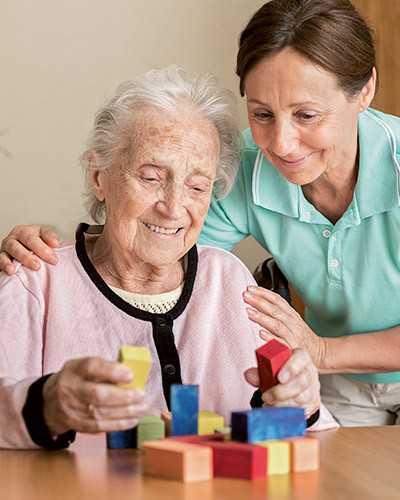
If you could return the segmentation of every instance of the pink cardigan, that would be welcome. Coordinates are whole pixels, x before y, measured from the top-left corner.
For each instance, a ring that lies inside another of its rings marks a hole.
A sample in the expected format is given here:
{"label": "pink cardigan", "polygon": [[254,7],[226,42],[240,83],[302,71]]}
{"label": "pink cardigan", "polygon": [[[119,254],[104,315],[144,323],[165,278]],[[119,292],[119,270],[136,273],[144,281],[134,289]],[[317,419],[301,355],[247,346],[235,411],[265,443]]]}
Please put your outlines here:
{"label": "pink cardigan", "polygon": [[[67,242],[57,251],[59,262],[55,267],[42,262],[40,271],[35,273],[19,264],[13,276],[0,275],[0,448],[38,448],[31,439],[21,414],[30,384],[41,376],[60,370],[68,359],[97,356],[116,361],[120,345],[137,345],[149,348],[153,360],[146,391],[151,413],[159,414],[167,409],[163,392],[160,366],[152,335],[152,323],[135,316],[135,308],[128,306],[128,312],[121,309],[114,293],[106,285],[100,290],[79,260],[74,245]],[[256,366],[255,349],[262,345],[256,325],[248,320],[241,294],[254,281],[247,269],[235,256],[221,249],[198,245],[198,265],[189,299],[181,314],[173,320],[173,332],[180,359],[182,382],[186,384],[200,384],[200,408],[222,414],[227,426],[232,411],[247,409],[254,390],[244,379],[243,373],[248,367]],[[321,417],[312,429],[316,430],[338,426],[328,412],[322,407]]]}

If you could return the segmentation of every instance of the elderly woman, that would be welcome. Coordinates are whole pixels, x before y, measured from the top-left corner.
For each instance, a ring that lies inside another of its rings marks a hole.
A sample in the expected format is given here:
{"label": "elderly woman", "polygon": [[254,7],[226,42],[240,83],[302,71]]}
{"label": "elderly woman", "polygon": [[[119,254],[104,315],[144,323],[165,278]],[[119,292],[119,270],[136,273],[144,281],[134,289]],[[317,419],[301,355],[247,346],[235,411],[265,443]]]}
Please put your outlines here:
{"label": "elderly woman", "polygon": [[[24,448],[39,446],[53,448],[66,447],[77,432],[115,431],[133,427],[144,413],[166,411],[169,405],[169,390],[172,383],[200,384],[200,407],[214,411],[228,419],[232,410],[249,406],[254,388],[244,380],[243,371],[255,364],[254,350],[261,344],[257,326],[248,320],[240,292],[254,282],[245,267],[232,255],[220,249],[196,245],[210,202],[213,189],[220,194],[229,190],[234,180],[238,133],[229,95],[218,89],[211,77],[198,77],[174,67],[149,72],[140,79],[122,84],[114,96],[97,115],[88,149],[83,156],[90,186],[88,203],[92,217],[98,221],[104,216],[104,226],[91,227],[82,223],[78,228],[75,242],[66,242],[56,251],[59,264],[55,267],[44,264],[38,274],[18,266],[14,276],[0,276],[0,446]],[[308,417],[317,411],[320,403],[317,373],[305,351],[297,350],[282,369],[279,390],[280,404],[304,404]],[[132,372],[116,362],[120,346],[125,344],[149,347],[153,361],[145,396],[142,390],[114,385],[131,380]],[[248,373],[249,380],[258,385],[254,369]],[[315,426],[324,426],[322,419]]]}
{"label": "elderly woman", "polygon": [[[247,101],[250,130],[244,132],[244,144],[236,184],[227,198],[212,203],[200,241],[229,250],[249,233],[270,252],[306,305],[306,321],[275,294],[261,288],[250,287],[244,295],[250,319],[264,329],[264,339],[277,338],[294,348],[302,347],[308,350],[320,373],[322,400],[342,425],[384,425],[398,423],[400,416],[400,311],[395,299],[400,280],[400,199],[398,147],[400,132],[400,119],[368,108],[374,95],[377,77],[374,45],[370,29],[348,0],[271,0],[257,11],[241,34],[237,63],[241,93]],[[35,262],[14,239],[26,242],[26,237],[15,231],[2,248],[30,263]],[[34,249],[43,255],[43,243],[30,237]],[[2,266],[13,270],[9,260],[3,255]]]}

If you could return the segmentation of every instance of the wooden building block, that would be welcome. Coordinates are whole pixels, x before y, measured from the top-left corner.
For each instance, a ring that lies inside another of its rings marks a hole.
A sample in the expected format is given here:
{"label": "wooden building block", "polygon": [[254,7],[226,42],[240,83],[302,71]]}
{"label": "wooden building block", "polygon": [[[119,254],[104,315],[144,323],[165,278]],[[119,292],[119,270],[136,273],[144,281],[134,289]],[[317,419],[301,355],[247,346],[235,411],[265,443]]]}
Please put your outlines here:
{"label": "wooden building block", "polygon": [[273,440],[269,441],[266,441],[254,443],[257,445],[267,448],[268,452],[268,456],[267,475],[271,475],[286,474],[290,473],[291,467],[291,447],[289,442],[285,440]]}
{"label": "wooden building block", "polygon": [[[213,453],[213,461],[214,477],[223,477],[247,479],[254,479],[265,478],[267,473],[267,450],[264,448],[246,444],[221,441],[222,434],[215,433],[210,436],[181,436],[168,438],[172,440],[184,440],[184,442],[208,447],[212,449]],[[214,436],[218,436],[217,440]],[[214,439],[209,440],[210,437]]]}
{"label": "wooden building block", "polygon": [[199,389],[198,385],[189,385],[173,384],[171,387],[171,411],[172,415],[171,428],[171,436],[197,434],[198,430],[198,411]]}
{"label": "wooden building block", "polygon": [[187,442],[193,444],[200,444],[207,443],[211,441],[217,441],[222,442],[224,439],[224,434],[216,432],[211,434],[205,435],[195,435],[175,436],[171,436],[167,439],[180,441],[181,442]]}
{"label": "wooden building block", "polygon": [[171,435],[171,429],[172,413],[168,411],[169,412],[162,412],[160,416],[163,421],[165,425],[165,435],[166,437]]}
{"label": "wooden building block", "polygon": [[229,426],[230,427],[216,428],[214,432],[219,433],[223,434],[223,440],[226,441],[230,441],[231,439],[231,427]]}
{"label": "wooden building block", "polygon": [[200,410],[198,414],[198,434],[203,435],[212,434],[217,427],[224,428],[224,421],[223,417],[212,412],[205,410]]}
{"label": "wooden building block", "polygon": [[303,438],[292,438],[287,440],[291,447],[291,468],[292,472],[311,471],[319,470],[320,460],[320,444],[318,439],[310,437],[305,437]]}
{"label": "wooden building block", "polygon": [[305,436],[306,427],[306,421],[304,409],[291,407],[267,407],[263,408],[257,408],[247,411],[233,412],[231,417],[232,435],[232,440],[252,443],[269,440],[277,440],[289,437]]}
{"label": "wooden building block", "polygon": [[135,387],[144,389],[146,385],[151,363],[151,358],[149,350],[143,347],[127,346],[122,346],[120,349],[119,361],[130,368],[134,376],[132,381],[128,383],[117,384],[124,387]]}
{"label": "wooden building block", "polygon": [[142,469],[145,474],[156,476],[163,478],[176,479],[188,483],[192,482],[209,480],[213,478],[212,451],[209,447],[193,445],[188,443],[170,439],[143,443],[142,450],[144,454],[142,458]]}
{"label": "wooden building block", "polygon": [[258,366],[258,371],[260,379],[260,388],[263,393],[278,383],[277,376],[278,373],[283,364],[291,357],[291,350],[280,342],[275,340],[272,340],[256,350],[256,354]]}
{"label": "wooden building block", "polygon": [[114,432],[106,433],[107,448],[112,449],[117,449],[134,448],[135,438],[135,434],[136,428],[132,428],[127,430]]}
{"label": "wooden building block", "polygon": [[135,448],[141,449],[143,442],[153,441],[161,439],[165,437],[165,422],[160,418],[151,414],[149,414],[139,418],[139,422],[136,428],[135,443]]}
{"label": "wooden building block", "polygon": [[106,434],[107,438],[107,447],[111,449],[132,448],[140,449],[144,441],[151,441],[161,439],[165,437],[165,424],[163,420],[153,415],[149,414],[139,418],[139,421],[137,426],[128,430],[108,433]]}

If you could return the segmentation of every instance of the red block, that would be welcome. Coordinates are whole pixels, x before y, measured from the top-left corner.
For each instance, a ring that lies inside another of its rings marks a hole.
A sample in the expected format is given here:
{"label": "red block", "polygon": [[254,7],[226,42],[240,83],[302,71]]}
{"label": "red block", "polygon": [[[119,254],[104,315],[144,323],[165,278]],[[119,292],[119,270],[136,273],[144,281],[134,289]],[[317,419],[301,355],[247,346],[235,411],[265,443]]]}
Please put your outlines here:
{"label": "red block", "polygon": [[[256,479],[265,478],[267,473],[267,449],[257,446],[244,443],[237,443],[214,440],[210,441],[202,438],[211,438],[208,436],[178,436],[179,440],[188,443],[207,447],[212,449],[213,453],[213,461],[214,477],[222,477],[246,479]],[[214,433],[211,437],[217,439],[218,433]]]}
{"label": "red block", "polygon": [[277,375],[282,365],[291,357],[291,350],[280,342],[275,340],[271,340],[263,346],[256,350],[256,354],[260,379],[260,387],[262,392],[266,391],[270,388],[277,384]]}
{"label": "red block", "polygon": [[203,444],[204,442],[217,441],[223,441],[224,439],[224,434],[216,432],[215,433],[206,435],[195,435],[175,436],[171,436],[167,438],[170,440],[175,440],[183,442],[185,442],[193,444]]}

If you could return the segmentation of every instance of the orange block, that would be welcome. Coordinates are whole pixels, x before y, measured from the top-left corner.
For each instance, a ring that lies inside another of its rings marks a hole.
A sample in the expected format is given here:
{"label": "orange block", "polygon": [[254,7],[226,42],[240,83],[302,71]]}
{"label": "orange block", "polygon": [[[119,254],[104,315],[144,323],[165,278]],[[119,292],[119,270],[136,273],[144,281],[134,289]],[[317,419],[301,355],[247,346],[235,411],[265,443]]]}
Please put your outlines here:
{"label": "orange block", "polygon": [[311,471],[319,470],[320,459],[320,444],[318,439],[310,437],[300,437],[298,438],[293,438],[287,439],[291,445],[291,468],[292,472]]}
{"label": "orange block", "polygon": [[206,481],[213,478],[213,454],[211,448],[204,446],[198,446],[182,442],[169,439],[149,442],[143,443],[142,448],[144,454],[142,458],[142,467],[144,474],[156,476],[163,478],[176,479],[188,483],[200,481]]}
{"label": "orange block", "polygon": [[160,418],[164,421],[165,425],[165,436],[167,437],[171,435],[171,429],[172,413],[170,412],[162,412],[160,416]]}

